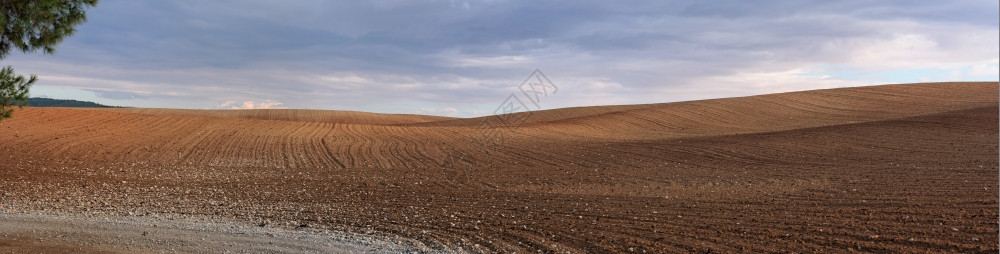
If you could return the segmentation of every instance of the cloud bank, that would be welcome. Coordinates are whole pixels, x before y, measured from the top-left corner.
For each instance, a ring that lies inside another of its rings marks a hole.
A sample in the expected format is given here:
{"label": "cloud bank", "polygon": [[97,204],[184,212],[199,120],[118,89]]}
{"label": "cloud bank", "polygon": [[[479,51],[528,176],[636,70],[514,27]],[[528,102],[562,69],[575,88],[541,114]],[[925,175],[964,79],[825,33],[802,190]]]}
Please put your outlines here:
{"label": "cloud bank", "polygon": [[251,108],[274,107],[331,109],[468,116],[488,114],[536,68],[541,69],[561,90],[541,107],[545,108],[609,104],[650,103],[758,94],[787,91],[891,83],[966,80],[998,80],[1000,32],[996,1],[619,1],[392,1],[142,1],[106,0],[88,12],[89,21],[59,47],[55,55],[14,55],[3,61],[23,73],[36,73],[41,79],[35,89],[36,96],[58,89],[60,95],[86,94],[105,104],[147,107],[204,108]]}

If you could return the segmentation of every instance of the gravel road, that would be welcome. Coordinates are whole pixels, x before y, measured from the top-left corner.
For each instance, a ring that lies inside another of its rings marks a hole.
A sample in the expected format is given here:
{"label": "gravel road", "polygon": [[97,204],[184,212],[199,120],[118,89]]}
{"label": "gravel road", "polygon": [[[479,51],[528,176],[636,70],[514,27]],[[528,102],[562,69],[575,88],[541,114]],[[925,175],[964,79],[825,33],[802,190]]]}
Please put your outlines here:
{"label": "gravel road", "polygon": [[197,253],[218,252],[251,253],[410,253],[443,252],[419,246],[419,243],[402,239],[383,238],[313,229],[282,229],[190,220],[161,220],[153,218],[132,217],[122,218],[94,218],[16,213],[0,213],[0,253],[20,253],[33,252],[56,253]]}

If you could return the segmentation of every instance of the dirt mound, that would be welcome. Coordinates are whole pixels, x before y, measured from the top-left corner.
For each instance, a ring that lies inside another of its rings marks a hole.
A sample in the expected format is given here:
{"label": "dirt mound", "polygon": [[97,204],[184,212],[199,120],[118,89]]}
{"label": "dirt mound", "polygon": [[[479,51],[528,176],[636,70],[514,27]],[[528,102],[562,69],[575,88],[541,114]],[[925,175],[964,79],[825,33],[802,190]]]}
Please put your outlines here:
{"label": "dirt mound", "polygon": [[[495,251],[654,252],[710,251],[715,252],[840,252],[849,250],[883,252],[959,252],[996,251],[998,238],[998,86],[997,82],[894,85],[824,90],[677,103],[561,109],[533,112],[523,127],[478,128],[484,118],[454,119],[360,115],[332,122],[294,110],[198,115],[182,110],[96,110],[28,108],[0,124],[0,211],[56,211],[103,216],[197,216],[235,220],[266,227],[326,229],[359,233],[395,235],[418,240],[429,246]],[[333,118],[337,113],[319,112]]]}

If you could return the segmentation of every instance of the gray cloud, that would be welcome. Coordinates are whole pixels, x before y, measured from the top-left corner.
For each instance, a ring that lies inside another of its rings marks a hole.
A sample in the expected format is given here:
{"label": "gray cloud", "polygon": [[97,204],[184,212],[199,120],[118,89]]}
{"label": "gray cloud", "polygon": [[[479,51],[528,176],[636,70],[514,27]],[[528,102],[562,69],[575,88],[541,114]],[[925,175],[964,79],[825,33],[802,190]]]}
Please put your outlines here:
{"label": "gray cloud", "polygon": [[98,90],[84,89],[85,91],[89,91],[94,93],[97,97],[115,100],[122,100],[143,99],[147,98],[149,97],[139,94],[130,92],[120,91],[112,91]]}
{"label": "gray cloud", "polygon": [[[41,86],[60,86],[92,91],[118,105],[143,106],[154,101],[186,107],[214,107],[228,101],[273,101],[292,108],[319,108],[408,113],[462,111],[467,116],[492,108],[536,67],[546,72],[563,90],[546,108],[615,103],[644,103],[901,81],[897,77],[880,73],[918,69],[945,72],[975,69],[957,79],[981,79],[996,68],[998,36],[997,2],[907,1],[742,1],[720,2],[692,1],[318,1],[105,1],[88,13],[90,21],[60,47],[56,56],[22,55],[7,58],[19,71],[42,74]],[[865,79],[836,76],[844,69],[869,73]]]}

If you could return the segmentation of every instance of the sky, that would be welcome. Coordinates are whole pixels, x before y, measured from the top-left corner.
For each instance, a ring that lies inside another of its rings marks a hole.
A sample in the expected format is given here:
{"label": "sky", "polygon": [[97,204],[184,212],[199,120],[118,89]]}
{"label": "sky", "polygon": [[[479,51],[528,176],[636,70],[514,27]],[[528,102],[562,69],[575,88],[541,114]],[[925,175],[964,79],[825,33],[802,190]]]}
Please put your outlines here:
{"label": "sky", "polygon": [[621,1],[587,0],[553,1],[458,0],[440,1],[382,0],[358,1],[301,0],[274,1],[250,0],[187,0],[165,1],[104,0],[87,11],[88,21],[56,48],[55,55],[13,52],[0,65],[12,65],[19,74],[37,74],[40,80],[31,89],[32,96],[93,101],[110,105],[144,107],[206,109],[302,108],[469,117],[492,114],[537,69],[558,89],[537,102],[537,109],[598,105],[657,103],[817,89],[899,83],[951,81],[997,81],[1000,77],[1000,30],[997,1],[799,1]]}

